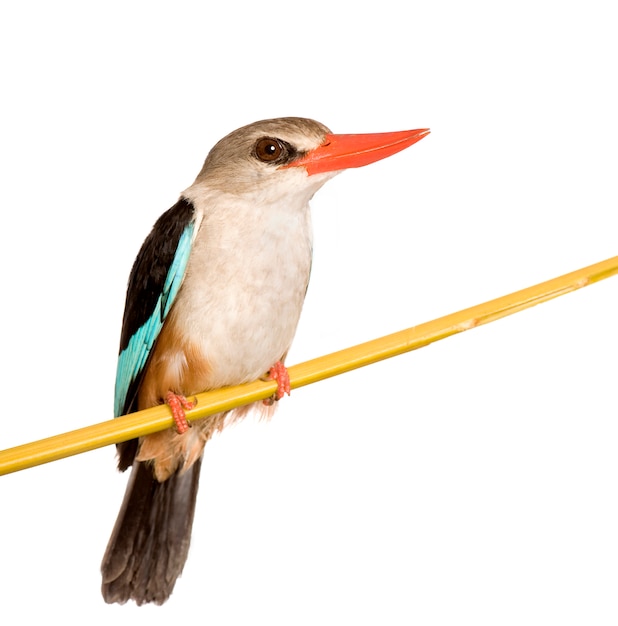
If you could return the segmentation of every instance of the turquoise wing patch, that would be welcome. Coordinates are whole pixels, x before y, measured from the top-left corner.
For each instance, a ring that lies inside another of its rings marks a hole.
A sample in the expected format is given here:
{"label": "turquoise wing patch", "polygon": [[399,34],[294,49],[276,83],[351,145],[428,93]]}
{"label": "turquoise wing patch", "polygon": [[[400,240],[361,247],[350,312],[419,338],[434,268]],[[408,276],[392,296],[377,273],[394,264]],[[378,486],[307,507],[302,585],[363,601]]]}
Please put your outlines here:
{"label": "turquoise wing patch", "polygon": [[176,297],[183,281],[192,245],[195,225],[192,221],[186,227],[181,236],[171,265],[166,276],[162,291],[151,315],[147,320],[131,337],[127,346],[119,355],[116,376],[114,411],[115,418],[123,414],[129,390],[136,379],[141,375]]}

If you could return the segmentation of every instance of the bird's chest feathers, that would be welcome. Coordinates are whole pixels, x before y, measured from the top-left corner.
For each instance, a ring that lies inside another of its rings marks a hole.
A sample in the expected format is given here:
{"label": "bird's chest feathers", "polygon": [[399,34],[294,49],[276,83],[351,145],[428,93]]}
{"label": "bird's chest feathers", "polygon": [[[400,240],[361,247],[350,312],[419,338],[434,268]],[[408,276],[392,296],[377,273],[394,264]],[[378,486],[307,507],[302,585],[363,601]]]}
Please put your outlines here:
{"label": "bird's chest feathers", "polygon": [[177,333],[209,362],[208,388],[254,380],[266,371],[288,351],[294,335],[308,283],[311,264],[311,229],[308,206],[294,210],[286,206],[272,206],[267,210],[256,211],[241,207],[205,214],[195,239],[183,284],[174,307],[173,317]]}

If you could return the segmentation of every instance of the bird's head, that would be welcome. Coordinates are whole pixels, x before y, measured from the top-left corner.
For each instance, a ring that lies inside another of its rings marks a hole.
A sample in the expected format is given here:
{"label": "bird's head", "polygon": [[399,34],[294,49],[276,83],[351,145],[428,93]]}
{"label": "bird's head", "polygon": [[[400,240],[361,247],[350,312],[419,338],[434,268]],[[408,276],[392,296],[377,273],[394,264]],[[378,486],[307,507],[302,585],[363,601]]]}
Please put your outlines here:
{"label": "bird's head", "polygon": [[267,196],[281,196],[289,194],[293,191],[306,193],[309,198],[328,180],[344,169],[363,166],[391,155],[413,144],[430,132],[424,129],[386,133],[346,135],[334,134],[324,125],[311,119],[291,117],[259,121],[235,130],[217,143],[210,152],[195,182],[221,191],[242,194],[260,193]]}

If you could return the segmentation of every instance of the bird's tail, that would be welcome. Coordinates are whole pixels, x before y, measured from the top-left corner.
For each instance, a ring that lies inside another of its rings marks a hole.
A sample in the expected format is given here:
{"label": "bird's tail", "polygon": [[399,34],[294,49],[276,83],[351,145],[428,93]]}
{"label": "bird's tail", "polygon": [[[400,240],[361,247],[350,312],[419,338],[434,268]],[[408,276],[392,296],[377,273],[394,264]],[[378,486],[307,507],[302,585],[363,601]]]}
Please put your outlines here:
{"label": "bird's tail", "polygon": [[163,482],[159,482],[154,476],[148,463],[135,462],[120,512],[110,539],[102,564],[102,594],[107,603],[124,603],[131,598],[139,605],[151,602],[161,604],[169,598],[185,563],[189,549],[201,464],[201,457],[192,466],[182,473],[175,473]]}

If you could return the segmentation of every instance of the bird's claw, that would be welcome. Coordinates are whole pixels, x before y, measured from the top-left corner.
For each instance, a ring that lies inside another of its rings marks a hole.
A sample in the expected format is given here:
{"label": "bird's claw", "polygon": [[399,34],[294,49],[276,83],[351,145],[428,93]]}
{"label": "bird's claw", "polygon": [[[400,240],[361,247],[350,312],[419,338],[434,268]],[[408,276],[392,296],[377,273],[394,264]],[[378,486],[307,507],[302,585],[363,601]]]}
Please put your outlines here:
{"label": "bird's claw", "polygon": [[197,400],[191,401],[187,400],[184,396],[176,394],[170,391],[166,396],[166,403],[170,408],[176,427],[178,434],[184,434],[191,426],[186,417],[185,410],[191,410],[197,405]]}
{"label": "bird's claw", "polygon": [[291,387],[289,374],[287,369],[281,361],[277,361],[272,367],[268,373],[268,378],[277,382],[277,389],[274,395],[262,401],[264,405],[271,406],[276,401],[280,400],[285,394],[290,395]]}

